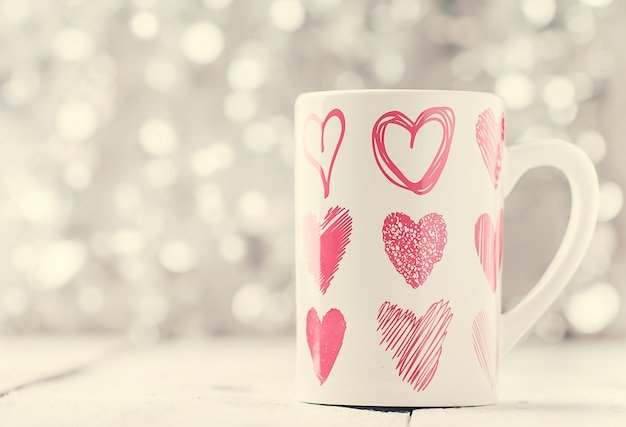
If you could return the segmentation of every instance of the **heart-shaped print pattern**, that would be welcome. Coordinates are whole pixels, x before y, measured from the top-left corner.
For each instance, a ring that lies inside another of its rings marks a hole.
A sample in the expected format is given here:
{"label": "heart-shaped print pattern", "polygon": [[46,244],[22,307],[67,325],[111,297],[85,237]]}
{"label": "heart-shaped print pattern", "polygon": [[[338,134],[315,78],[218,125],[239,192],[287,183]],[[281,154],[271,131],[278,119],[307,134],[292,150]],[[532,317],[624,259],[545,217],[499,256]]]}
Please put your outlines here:
{"label": "heart-shaped print pattern", "polygon": [[346,327],[346,323],[343,315],[338,309],[334,308],[330,309],[323,317],[321,321],[316,310],[312,308],[308,311],[306,325],[306,333],[307,341],[313,364],[314,371],[321,385],[326,381],[334,365],[342,345]]}
{"label": "heart-shaped print pattern", "polygon": [[[373,148],[376,161],[382,173],[395,185],[421,195],[428,193],[434,188],[440,176],[447,161],[455,128],[455,116],[452,109],[448,107],[435,107],[424,110],[414,122],[403,113],[398,111],[390,111],[381,116],[374,125],[372,133]],[[420,130],[423,126],[432,122],[440,123],[443,133],[438,151],[421,179],[416,182],[411,181],[389,156],[385,136],[386,129],[390,125],[395,125],[405,129],[410,133],[409,147],[413,150]]]}
{"label": "heart-shaped print pattern", "polygon": [[493,389],[496,383],[498,355],[497,342],[497,336],[496,331],[485,312],[481,311],[476,316],[472,325],[472,337],[474,349],[481,368],[485,374],[491,388]]}
{"label": "heart-shaped print pattern", "polygon": [[[303,140],[305,157],[313,165],[320,175],[323,183],[324,191],[324,198],[328,197],[330,190],[330,180],[335,161],[344,137],[345,131],[345,118],[343,112],[338,109],[332,109],[323,120],[314,113],[310,114],[305,121]],[[319,141],[308,141],[306,131],[307,127],[311,122],[320,127],[321,132],[319,137]],[[333,118],[339,121],[340,127],[338,135],[327,135],[327,126],[329,122]],[[331,152],[329,156],[324,154]],[[322,165],[323,161],[326,164]]]}
{"label": "heart-shaped print pattern", "polygon": [[416,224],[407,214],[395,212],[390,214],[385,218],[382,230],[382,235],[387,255],[397,271],[402,275],[410,286],[417,288],[423,284],[431,273],[434,265],[442,259],[444,249],[447,242],[447,231],[445,222],[441,214],[431,213],[422,217]]}
{"label": "heart-shaped print pattern", "polygon": [[495,188],[498,188],[501,169],[502,154],[504,139],[504,115],[502,112],[500,120],[498,120],[491,109],[485,109],[479,116],[476,125],[476,139],[483,159]]}
{"label": "heart-shaped print pattern", "polygon": [[437,370],[443,349],[443,344],[447,334],[447,329],[451,321],[453,314],[448,301],[441,300],[432,304],[426,312],[419,319],[410,309],[403,309],[387,301],[383,303],[379,309],[377,318],[378,324],[377,330],[382,333],[380,345],[385,347],[385,351],[392,352],[392,360],[398,360],[395,367],[400,378],[411,385],[418,392],[426,389],[432,380]]}
{"label": "heart-shaped print pattern", "polygon": [[496,291],[502,262],[503,236],[503,230],[504,220],[503,209],[500,209],[497,220],[497,224],[495,226],[490,216],[486,213],[482,214],[475,223],[475,245],[478,257],[491,289],[494,293]]}
{"label": "heart-shaped print pattern", "polygon": [[321,225],[313,214],[307,213],[304,218],[303,225],[303,234],[304,252],[308,267],[322,293],[325,294],[331,283],[342,259],[349,243],[352,230],[352,218],[346,208],[334,207],[328,210]]}

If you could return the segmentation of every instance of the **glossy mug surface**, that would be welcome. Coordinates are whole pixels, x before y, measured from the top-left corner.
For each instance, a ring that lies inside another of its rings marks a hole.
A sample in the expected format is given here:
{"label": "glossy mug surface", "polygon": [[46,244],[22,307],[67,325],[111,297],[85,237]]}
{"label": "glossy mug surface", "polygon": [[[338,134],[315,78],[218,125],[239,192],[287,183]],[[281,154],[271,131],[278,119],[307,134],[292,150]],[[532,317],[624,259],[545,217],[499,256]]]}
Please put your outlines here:
{"label": "glossy mug surface", "polygon": [[[504,145],[506,122],[503,99],[490,93],[446,91],[368,90],[305,93],[296,100],[295,123],[295,193],[297,313],[297,347],[296,398],[305,402],[361,406],[428,407],[481,405],[495,402],[499,359],[546,310],[574,273],[583,256],[595,226],[597,212],[597,180],[593,166],[581,150],[564,141],[548,140],[508,147]],[[563,243],[547,272],[530,295],[509,313],[501,314],[501,277],[504,222],[504,199],[524,171],[545,164],[563,170],[572,190],[572,214]]]}

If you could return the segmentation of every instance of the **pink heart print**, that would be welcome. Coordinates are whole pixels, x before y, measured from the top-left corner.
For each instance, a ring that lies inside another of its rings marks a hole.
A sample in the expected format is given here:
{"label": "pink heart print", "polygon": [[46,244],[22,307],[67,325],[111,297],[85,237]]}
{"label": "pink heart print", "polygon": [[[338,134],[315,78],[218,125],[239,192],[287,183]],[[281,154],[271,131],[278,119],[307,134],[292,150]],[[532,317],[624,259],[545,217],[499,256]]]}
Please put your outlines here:
{"label": "pink heart print", "polygon": [[496,290],[502,262],[503,237],[504,215],[503,209],[500,209],[498,216],[496,225],[495,226],[490,216],[486,213],[482,214],[475,223],[475,245],[478,257],[491,289],[494,293]]}
{"label": "pink heart print", "polygon": [[307,313],[306,330],[307,341],[313,364],[314,371],[321,385],[326,381],[334,365],[342,345],[346,327],[346,323],[343,315],[337,308],[331,308],[323,317],[321,321],[315,308],[311,308]]}
{"label": "pink heart print", "polygon": [[[343,112],[338,109],[332,109],[323,120],[314,113],[310,114],[305,121],[304,126],[305,132],[309,123],[313,123],[320,127],[321,132],[319,141],[307,141],[306,133],[303,137],[304,153],[306,158],[317,170],[321,177],[324,189],[324,197],[327,198],[330,191],[330,181],[335,161],[344,137],[345,131],[345,118]],[[339,121],[340,126],[339,133],[334,135],[329,135],[327,131],[327,126],[331,119],[335,119]],[[312,148],[315,155],[308,149]],[[330,151],[330,156],[326,155]],[[323,160],[325,164],[322,165]]]}
{"label": "pink heart print", "polygon": [[445,222],[441,214],[433,213],[427,214],[416,223],[407,215],[403,213],[396,212],[390,214],[385,218],[382,229],[382,235],[386,252],[390,261],[411,287],[416,288],[424,284],[433,269],[434,264],[442,259],[444,249],[447,242],[447,231]]}
{"label": "pink heart print", "polygon": [[378,325],[377,330],[382,333],[382,338],[379,344],[385,347],[385,351],[392,352],[392,360],[398,360],[395,367],[401,380],[410,384],[415,391],[424,391],[431,382],[437,370],[443,349],[443,344],[447,334],[447,330],[453,315],[448,301],[441,300],[432,304],[424,314],[418,318],[410,309],[403,309],[387,301],[380,306],[377,317]]}
{"label": "pink heart print", "polygon": [[502,154],[504,139],[504,115],[502,112],[500,120],[497,120],[491,109],[485,109],[479,116],[476,125],[476,139],[483,159],[495,188],[498,188],[501,169]]}
{"label": "pink heart print", "polygon": [[497,346],[496,331],[485,312],[481,311],[475,316],[472,326],[472,337],[474,349],[480,366],[484,373],[491,388],[493,389],[496,383],[497,373]]}
{"label": "pink heart print", "polygon": [[[381,116],[374,125],[372,133],[373,148],[376,161],[382,173],[395,185],[421,195],[428,193],[434,188],[440,176],[447,161],[455,128],[455,116],[453,110],[448,107],[434,107],[425,110],[413,121],[403,113],[398,111],[390,111]],[[410,135],[409,147],[413,149],[419,140],[418,135],[423,126],[431,122],[440,123],[443,133],[439,148],[432,161],[421,179],[415,182],[411,181],[389,156],[387,149],[388,143],[384,137],[388,126],[393,125],[406,129]]]}
{"label": "pink heart print", "polygon": [[352,218],[347,209],[340,207],[332,207],[327,212],[321,224],[311,212],[305,215],[303,223],[303,240],[305,257],[309,270],[321,292],[325,294],[338,270],[340,262],[345,254],[347,246],[350,242],[350,237],[352,230]]}

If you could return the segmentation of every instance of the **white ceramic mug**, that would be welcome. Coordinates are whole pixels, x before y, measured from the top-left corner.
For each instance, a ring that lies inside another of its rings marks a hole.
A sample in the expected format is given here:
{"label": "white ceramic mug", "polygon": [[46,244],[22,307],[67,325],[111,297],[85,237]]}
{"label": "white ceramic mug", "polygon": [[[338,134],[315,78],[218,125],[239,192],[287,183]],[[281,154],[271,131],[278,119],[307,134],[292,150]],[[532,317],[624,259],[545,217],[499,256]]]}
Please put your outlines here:
{"label": "white ceramic mug", "polygon": [[[456,91],[366,90],[305,93],[297,98],[295,114],[295,189],[297,316],[297,351],[296,398],[301,401],[326,404],[397,407],[436,407],[481,405],[496,402],[498,359],[512,347],[550,305],[572,277],[589,244],[597,220],[597,178],[592,163],[580,149],[570,143],[552,139],[504,147],[505,112],[503,100],[494,94]],[[569,180],[572,196],[570,220],[561,247],[541,280],[514,310],[501,314],[501,278],[503,222],[503,200],[523,173],[539,165],[559,168]]]}

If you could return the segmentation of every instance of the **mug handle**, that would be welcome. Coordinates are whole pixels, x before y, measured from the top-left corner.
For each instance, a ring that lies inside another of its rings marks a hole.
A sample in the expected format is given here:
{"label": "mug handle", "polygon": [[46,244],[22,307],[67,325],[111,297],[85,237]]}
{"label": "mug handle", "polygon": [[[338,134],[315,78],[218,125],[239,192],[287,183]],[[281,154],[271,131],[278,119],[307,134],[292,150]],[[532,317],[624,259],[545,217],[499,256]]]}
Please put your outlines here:
{"label": "mug handle", "polygon": [[503,191],[506,198],[522,175],[531,169],[542,166],[555,167],[563,172],[569,183],[571,194],[571,207],[568,225],[564,237],[554,258],[539,281],[516,306],[501,315],[501,328],[500,355],[506,354],[539,319],[563,290],[575,273],[587,250],[594,232],[597,221],[599,192],[598,181],[594,165],[582,149],[566,141],[557,139],[543,139],[538,141],[523,143],[508,148],[507,171],[503,178]]}

